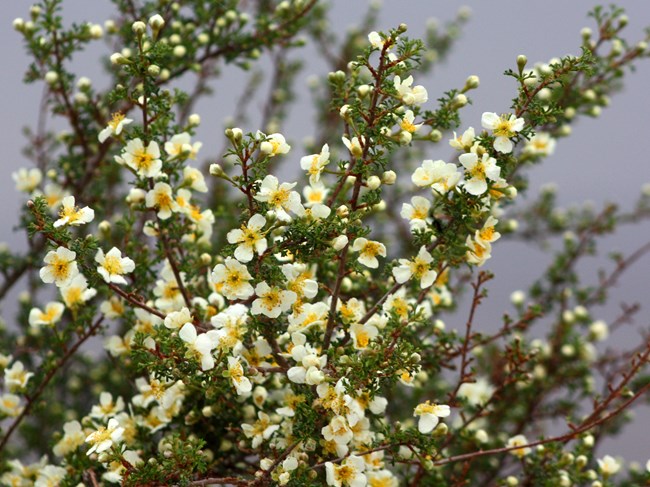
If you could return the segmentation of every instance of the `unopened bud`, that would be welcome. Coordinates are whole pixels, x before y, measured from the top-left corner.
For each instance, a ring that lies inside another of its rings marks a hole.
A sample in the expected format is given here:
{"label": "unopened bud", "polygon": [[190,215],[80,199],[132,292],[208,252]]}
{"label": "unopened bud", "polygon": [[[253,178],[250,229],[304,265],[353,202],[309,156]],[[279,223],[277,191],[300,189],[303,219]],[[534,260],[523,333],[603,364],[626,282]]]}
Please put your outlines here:
{"label": "unopened bud", "polygon": [[347,206],[346,205],[342,205],[337,208],[336,212],[339,217],[347,217],[349,214],[349,210]]}
{"label": "unopened bud", "polygon": [[383,172],[382,178],[382,182],[387,185],[391,185],[395,183],[397,178],[397,176],[395,172],[391,170],[390,170]]}
{"label": "unopened bud", "polygon": [[45,78],[46,83],[50,85],[53,85],[58,81],[59,77],[57,73],[53,71],[48,71],[45,75],[44,80]]}
{"label": "unopened bud", "polygon": [[217,177],[224,175],[224,173],[223,169],[220,164],[216,163],[214,163],[210,165],[209,170],[210,174]]}
{"label": "unopened bud", "polygon": [[466,105],[467,105],[468,101],[467,97],[465,95],[461,93],[462,94],[457,94],[454,98],[452,102],[452,108],[457,109],[461,108]]}
{"label": "unopened bud", "polygon": [[193,113],[188,118],[188,124],[191,126],[195,127],[201,124],[201,118],[199,114]]}
{"label": "unopened bud", "polygon": [[131,27],[133,32],[139,37],[143,36],[146,31],[146,25],[144,22],[140,21],[137,21],[133,22]]}
{"label": "unopened bud", "polygon": [[381,181],[379,177],[375,175],[373,175],[368,178],[367,182],[367,186],[370,190],[374,190],[380,187],[381,183]]}
{"label": "unopened bud", "polygon": [[479,85],[480,81],[479,77],[475,75],[472,75],[467,78],[465,85],[463,89],[464,92],[468,91],[472,89],[476,89]]}
{"label": "unopened bud", "polygon": [[433,142],[439,142],[442,138],[442,133],[437,129],[433,129],[429,134],[429,139]]}
{"label": "unopened bud", "polygon": [[125,65],[130,64],[130,60],[120,53],[115,53],[110,56],[110,60],[112,64],[117,65]]}
{"label": "unopened bud", "polygon": [[159,66],[151,64],[147,69],[148,74],[153,77],[157,77],[160,73],[161,70]]}
{"label": "unopened bud", "polygon": [[528,61],[526,56],[522,54],[517,56],[517,61],[516,59],[517,64],[520,74],[522,73]]}

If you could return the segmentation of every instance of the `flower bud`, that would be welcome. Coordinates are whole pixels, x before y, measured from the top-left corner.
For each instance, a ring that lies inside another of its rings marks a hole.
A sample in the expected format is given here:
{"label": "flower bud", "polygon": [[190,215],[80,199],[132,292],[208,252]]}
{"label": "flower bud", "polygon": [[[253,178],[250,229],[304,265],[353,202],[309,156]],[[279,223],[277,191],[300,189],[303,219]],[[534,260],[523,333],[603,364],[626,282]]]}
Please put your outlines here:
{"label": "flower bud", "polygon": [[347,118],[349,114],[348,113],[350,108],[349,105],[346,104],[341,107],[339,111],[339,114],[341,118],[345,119]]}
{"label": "flower bud", "polygon": [[201,118],[199,114],[193,113],[188,118],[188,124],[193,127],[199,126],[201,122]]}
{"label": "flower bud", "polygon": [[428,136],[431,141],[435,143],[440,141],[442,137],[442,133],[437,129],[433,129],[429,134],[429,136]]}
{"label": "flower bud", "polygon": [[339,217],[347,217],[349,214],[349,210],[347,206],[346,205],[342,205],[337,208],[336,212]]}
{"label": "flower bud", "polygon": [[396,173],[392,170],[388,170],[383,173],[382,178],[382,182],[387,185],[390,185],[395,184],[397,177]]}
{"label": "flower bud", "polygon": [[465,85],[463,89],[463,92],[469,91],[469,90],[478,88],[480,81],[479,77],[475,75],[472,75],[467,78]]}
{"label": "flower bud", "polygon": [[371,190],[375,190],[380,187],[381,183],[381,181],[379,177],[375,175],[373,175],[368,178],[367,183],[367,187]]}
{"label": "flower bud", "polygon": [[411,143],[412,139],[412,135],[410,132],[406,131],[401,131],[398,136],[400,145],[407,145]]}
{"label": "flower bud", "polygon": [[117,65],[126,65],[131,63],[132,62],[121,53],[116,52],[110,56],[110,60],[112,64]]}
{"label": "flower bud", "polygon": [[210,165],[209,170],[210,174],[217,177],[220,177],[224,175],[224,173],[223,169],[220,164],[216,163],[214,163]]}
{"label": "flower bud", "polygon": [[94,24],[90,26],[89,32],[90,36],[94,39],[99,39],[103,37],[103,30],[101,26],[97,24]]}
{"label": "flower bud", "polygon": [[516,59],[517,64],[520,74],[522,73],[528,61],[526,56],[522,54],[517,56],[517,61]]}
{"label": "flower bud", "polygon": [[143,36],[146,31],[146,25],[144,22],[140,21],[137,21],[133,22],[131,27],[134,34],[139,38]]}
{"label": "flower bud", "polygon": [[360,97],[363,98],[368,95],[372,91],[373,87],[371,85],[365,84],[360,86],[356,89]]}
{"label": "flower bud", "polygon": [[44,79],[47,84],[52,85],[53,85],[58,81],[59,77],[57,73],[53,71],[48,71],[45,75]]}
{"label": "flower bud", "polygon": [[180,57],[178,58],[185,56],[187,52],[187,49],[182,45],[176,45],[173,50],[173,55],[176,57]]}
{"label": "flower bud", "polygon": [[12,23],[13,28],[18,32],[22,32],[24,30],[25,24],[24,20],[21,18],[15,18]]}
{"label": "flower bud", "polygon": [[462,94],[457,94],[452,101],[451,105],[453,109],[457,109],[461,108],[466,105],[467,105],[468,101],[467,97],[464,94],[460,93]]}
{"label": "flower bud", "polygon": [[153,77],[157,77],[160,73],[161,70],[159,66],[151,64],[147,69],[148,74]]}

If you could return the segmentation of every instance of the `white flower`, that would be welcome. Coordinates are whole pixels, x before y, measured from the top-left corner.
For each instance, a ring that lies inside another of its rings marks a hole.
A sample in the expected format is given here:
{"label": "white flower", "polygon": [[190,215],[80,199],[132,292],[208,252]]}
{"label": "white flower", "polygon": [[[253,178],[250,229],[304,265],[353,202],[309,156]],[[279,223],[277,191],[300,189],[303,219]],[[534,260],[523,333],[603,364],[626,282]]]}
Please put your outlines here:
{"label": "white flower", "polygon": [[592,323],[589,327],[589,335],[593,340],[598,341],[602,341],[606,340],[609,335],[609,331],[608,326],[606,322],[602,320],[599,320]]}
{"label": "white flower", "polygon": [[263,153],[268,154],[271,158],[279,154],[284,154],[288,153],[291,147],[287,144],[285,139],[283,135],[279,133],[274,133],[267,136],[265,141],[260,144],[260,149]]}
{"label": "white flower", "polygon": [[258,411],[258,420],[251,425],[246,423],[242,424],[242,431],[247,438],[252,438],[252,442],[251,444],[252,448],[256,448],[260,446],[264,440],[268,440],[272,436],[274,432],[278,430],[280,426],[272,423],[270,417],[262,411]]}
{"label": "white flower", "polygon": [[523,149],[523,153],[538,156],[548,156],[553,154],[556,146],[556,140],[547,133],[545,132],[538,132],[530,140],[529,139]]}
{"label": "white flower", "polygon": [[460,179],[461,175],[456,165],[451,163],[446,163],[441,160],[424,160],[421,167],[417,168],[414,172],[411,179],[414,184],[420,187],[430,187],[435,192],[444,195],[457,184]]}
{"label": "white flower", "polygon": [[238,358],[229,356],[228,359],[228,373],[232,383],[236,390],[238,395],[245,395],[251,392],[252,388],[252,385],[249,379],[245,377],[243,368]]}
{"label": "white flower", "polygon": [[88,207],[79,208],[75,206],[75,196],[65,196],[62,200],[62,206],[59,212],[59,219],[54,222],[53,227],[59,227],[65,225],[77,226],[91,222],[94,218],[94,210]]}
{"label": "white flower", "polygon": [[14,394],[9,393],[5,393],[0,396],[0,413],[1,413],[10,417],[15,417],[21,414],[23,408],[20,404],[20,397]]}
{"label": "white flower", "polygon": [[353,340],[353,345],[355,349],[360,350],[366,349],[369,346],[370,342],[378,336],[378,330],[376,326],[368,323],[363,324],[357,323],[353,323],[350,327],[350,335]]}
{"label": "white flower", "polygon": [[91,299],[96,295],[97,291],[92,288],[88,288],[88,284],[86,278],[81,274],[77,274],[69,283],[60,287],[60,292],[65,306],[71,309],[75,309],[86,302]]}
{"label": "white flower", "polygon": [[403,203],[400,215],[405,219],[409,220],[409,223],[412,230],[417,229],[425,229],[427,224],[431,222],[429,215],[431,204],[429,200],[421,196],[415,196],[411,198],[411,204]]}
{"label": "white flower", "polygon": [[97,271],[103,278],[105,282],[109,283],[124,284],[128,284],[123,275],[132,272],[135,268],[135,264],[133,260],[127,257],[122,257],[121,251],[114,246],[108,253],[104,254],[103,250],[99,248],[94,260],[99,264]]}
{"label": "white flower", "polygon": [[[333,441],[337,444],[345,445],[352,441],[354,434],[348,423],[347,419],[343,416],[339,415],[333,417],[328,425],[322,427],[321,434],[326,441]],[[319,387],[323,385],[322,383]]]}
{"label": "white flower", "polygon": [[437,426],[439,419],[450,415],[450,407],[446,405],[433,404],[429,401],[417,405],[414,411],[414,416],[419,416],[418,427],[419,432],[423,434],[430,433]]}
{"label": "white flower", "polygon": [[306,171],[309,176],[309,180],[311,184],[315,184],[320,180],[320,176],[324,168],[329,162],[330,153],[328,144],[324,144],[319,154],[314,154],[302,157],[300,163],[301,168]]}
{"label": "white flower", "polygon": [[153,188],[146,193],[145,201],[148,208],[158,208],[157,217],[163,220],[172,216],[172,212],[177,212],[181,209],[173,197],[171,185],[163,182],[157,182]]}
{"label": "white flower", "polygon": [[616,474],[621,468],[621,464],[616,459],[609,455],[605,455],[602,459],[597,459],[599,469],[604,477],[607,478],[611,476]]}
{"label": "white flower", "polygon": [[449,141],[450,146],[458,150],[463,152],[467,152],[471,149],[474,144],[475,134],[473,127],[469,127],[461,136],[457,136],[455,131],[454,134],[454,138]]}
{"label": "white flower", "polygon": [[363,472],[365,469],[365,462],[362,456],[351,455],[344,459],[340,465],[335,464],[331,462],[325,462],[326,471],[327,485],[338,487],[346,486],[351,487],[366,487],[368,480]]}
{"label": "white flower", "polygon": [[75,262],[76,253],[64,247],[58,247],[56,251],[51,251],[45,256],[44,261],[47,265],[41,268],[39,274],[44,283],[55,283],[56,286],[60,287],[69,283],[78,273],[77,263]]}
{"label": "white flower", "polygon": [[402,131],[407,133],[412,134],[418,131],[423,124],[422,123],[418,124],[414,124],[414,114],[412,110],[407,110],[399,124]]}
{"label": "white flower", "polygon": [[99,132],[98,137],[99,142],[102,143],[109,137],[113,135],[120,135],[125,125],[129,124],[133,122],[133,120],[125,117],[125,115],[119,112],[117,112],[112,114],[112,119],[109,121],[107,126]]}
{"label": "white flower", "polygon": [[317,385],[323,382],[325,375],[321,370],[327,363],[327,355],[319,355],[317,350],[306,342],[306,338],[304,334],[297,332],[292,334],[292,341],[294,346],[291,350],[291,357],[298,365],[290,368],[287,372],[287,376],[290,381],[295,383],[302,384]]}
{"label": "white flower", "polygon": [[500,238],[501,234],[494,229],[498,222],[499,221],[492,216],[489,216],[481,229],[475,232],[475,241],[481,244],[488,243],[492,243]]}
{"label": "white flower", "polygon": [[344,136],[343,135],[342,141],[348,149],[352,155],[356,157],[360,157],[363,153],[363,149],[365,146],[366,141],[364,136],[359,137],[353,137],[351,140]]}
{"label": "white flower", "polygon": [[252,278],[246,266],[233,258],[227,257],[224,264],[217,264],[212,273],[212,279],[217,291],[228,299],[246,299],[254,294],[254,290],[249,282]]}
{"label": "white flower", "polygon": [[298,263],[288,263],[282,265],[281,269],[283,274],[287,280],[287,288],[291,291],[295,292],[298,298],[302,299],[305,298],[310,299],[315,297],[318,292],[318,283],[314,278],[314,269],[308,267],[307,265]]}
{"label": "white flower", "polygon": [[28,319],[30,326],[40,326],[38,325],[52,326],[59,321],[65,308],[63,304],[59,302],[51,302],[46,305],[45,311],[42,311],[38,308],[31,308]]}
{"label": "white flower", "polygon": [[36,189],[41,182],[43,177],[41,170],[37,168],[33,168],[29,170],[22,168],[12,174],[12,178],[16,184],[16,190],[29,193]]}
{"label": "white flower", "polygon": [[458,397],[463,398],[471,405],[475,406],[478,405],[484,405],[493,396],[495,389],[485,378],[481,377],[472,383],[466,382],[461,385],[458,390]]}
{"label": "white flower", "polygon": [[169,329],[175,330],[179,329],[188,323],[192,323],[193,319],[189,309],[187,307],[183,307],[181,310],[172,312],[167,315],[164,319],[164,326]]}
{"label": "white flower", "polygon": [[289,323],[288,332],[300,331],[299,330],[303,331],[313,326],[324,328],[329,314],[329,307],[326,303],[320,302],[315,303],[305,303],[300,307],[300,311],[298,314],[294,313],[288,317]]}
{"label": "white flower", "polygon": [[111,393],[105,391],[100,393],[99,404],[92,406],[89,416],[96,419],[107,419],[115,416],[123,410],[125,406],[124,401],[121,396],[114,400]]}
{"label": "white flower", "polygon": [[529,443],[527,439],[524,435],[520,434],[509,439],[506,445],[507,448],[516,447],[522,447],[520,448],[516,448],[510,451],[511,454],[521,459],[532,451],[530,447],[523,447]]}
{"label": "white flower", "polygon": [[382,243],[374,241],[370,241],[365,238],[360,237],[355,240],[352,247],[352,251],[359,252],[360,254],[358,259],[360,263],[370,268],[378,268],[379,264],[377,257],[378,256],[386,257],[386,248]]}
{"label": "white flower", "polygon": [[34,374],[25,370],[21,361],[16,361],[11,367],[4,370],[4,386],[11,392],[22,391],[26,387],[29,380]]}
{"label": "white flower", "polygon": [[368,40],[373,48],[378,49],[383,49],[385,43],[384,39],[382,39],[378,32],[374,31],[373,31],[368,34]]}
{"label": "white flower", "polygon": [[427,90],[422,86],[420,85],[410,88],[413,83],[413,78],[411,75],[402,81],[399,75],[394,77],[394,86],[402,102],[407,105],[419,105],[425,103],[428,99],[428,95]]}
{"label": "white flower", "polygon": [[63,426],[64,435],[53,448],[53,453],[57,456],[62,457],[74,451],[84,443],[85,435],[82,429],[81,424],[77,421],[71,421],[65,423]]}
{"label": "white flower", "polygon": [[86,437],[85,442],[91,444],[91,448],[86,453],[88,456],[95,452],[100,453],[107,450],[112,447],[113,443],[117,443],[121,441],[125,429],[119,425],[118,421],[114,418],[111,418],[108,422],[107,427],[101,427],[96,431]]}
{"label": "white flower", "polygon": [[190,135],[187,131],[179,134],[174,135],[169,141],[165,143],[164,148],[165,152],[172,158],[186,158],[195,159],[198,152],[202,146],[202,142],[196,142],[192,145]]}
{"label": "white flower", "polygon": [[271,210],[275,212],[279,220],[284,221],[290,221],[291,218],[287,212],[290,211],[299,216],[304,215],[304,208],[301,203],[300,196],[297,192],[291,190],[297,183],[284,183],[280,184],[277,178],[272,175],[267,175],[261,182],[259,190],[254,197],[256,200],[267,203]]}
{"label": "white flower", "polygon": [[39,469],[37,476],[34,482],[34,487],[52,487],[59,486],[61,482],[67,474],[67,470],[65,468],[53,465],[46,465]]}
{"label": "white flower", "polygon": [[193,190],[204,193],[208,191],[208,188],[204,178],[203,173],[199,170],[190,166],[186,166],[183,170],[183,180],[182,185],[191,187]]}
{"label": "white flower", "polygon": [[481,121],[483,128],[492,130],[496,138],[493,145],[495,150],[506,154],[512,152],[513,144],[510,138],[516,135],[516,133],[522,130],[524,126],[524,118],[517,118],[513,113],[509,116],[506,114],[500,116],[493,112],[483,112]]}
{"label": "white flower", "polygon": [[465,168],[465,179],[463,187],[468,193],[476,196],[481,195],[486,192],[488,188],[487,183],[487,179],[498,182],[500,174],[500,168],[498,167],[494,158],[490,157],[488,153],[484,153],[480,159],[476,153],[471,152],[459,155],[459,160]]}
{"label": "white flower", "polygon": [[179,337],[186,343],[191,355],[197,359],[201,364],[201,369],[204,371],[214,368],[215,362],[211,354],[212,350],[217,346],[218,340],[218,335],[216,330],[211,330],[205,333],[198,335],[196,329],[192,323],[185,323],[179,332]]}
{"label": "white flower", "polygon": [[261,214],[254,214],[249,220],[247,224],[241,226],[241,229],[235,229],[228,232],[227,237],[228,242],[232,244],[239,244],[235,250],[234,254],[235,258],[241,262],[248,262],[252,260],[255,252],[260,256],[267,250],[267,241],[265,235],[261,230],[266,223],[266,219]]}
{"label": "white flower", "polygon": [[121,156],[125,164],[132,168],[140,177],[154,178],[159,176],[162,168],[162,161],[160,158],[160,151],[157,142],[152,141],[145,147],[141,139],[136,138],[128,142]]}
{"label": "white flower", "polygon": [[480,242],[472,240],[470,236],[467,236],[466,241],[466,245],[468,249],[466,253],[466,259],[468,263],[476,265],[480,267],[491,257],[491,244],[487,242]]}
{"label": "white flower", "polygon": [[431,265],[433,258],[423,245],[419,251],[418,255],[411,260],[405,259],[399,259],[400,265],[393,268],[393,275],[398,283],[403,283],[414,277],[419,280],[421,288],[425,289],[433,285],[437,277],[437,272],[431,269]]}
{"label": "white flower", "polygon": [[258,283],[255,289],[255,293],[258,297],[253,301],[251,311],[253,315],[262,314],[271,318],[277,318],[281,313],[289,310],[297,298],[297,294],[292,291],[282,290],[276,286],[270,287],[265,281]]}

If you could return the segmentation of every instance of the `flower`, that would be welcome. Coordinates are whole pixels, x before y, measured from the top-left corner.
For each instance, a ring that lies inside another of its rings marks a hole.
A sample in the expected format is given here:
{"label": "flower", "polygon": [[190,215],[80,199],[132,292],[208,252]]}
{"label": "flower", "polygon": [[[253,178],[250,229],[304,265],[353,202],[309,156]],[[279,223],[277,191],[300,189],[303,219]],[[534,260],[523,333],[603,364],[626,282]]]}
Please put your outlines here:
{"label": "flower", "polygon": [[304,208],[301,203],[299,194],[295,191],[290,190],[298,183],[284,183],[280,184],[277,178],[272,175],[267,175],[261,182],[259,190],[254,197],[256,200],[267,203],[272,211],[274,211],[280,221],[288,221],[292,220],[287,211],[290,211],[299,216],[304,215]]}
{"label": "flower", "polygon": [[183,180],[182,185],[191,187],[193,190],[204,193],[208,191],[208,188],[204,178],[203,173],[199,170],[190,166],[186,166],[183,170]]}
{"label": "flower", "polygon": [[124,410],[125,405],[122,397],[118,397],[114,401],[111,393],[104,391],[100,393],[99,404],[92,406],[89,416],[96,419],[107,419],[115,416],[119,413]]}
{"label": "flower", "polygon": [[455,131],[454,134],[454,138],[449,141],[450,146],[460,151],[467,152],[471,149],[474,143],[475,135],[475,131],[473,127],[469,127],[461,136],[457,136]]}
{"label": "flower", "polygon": [[71,309],[75,309],[95,296],[97,292],[94,288],[88,288],[88,284],[86,278],[81,274],[77,274],[69,283],[60,287],[60,292],[65,306]]}
{"label": "flower", "polygon": [[238,395],[244,395],[249,393],[252,389],[252,385],[249,379],[245,377],[243,368],[238,358],[229,356],[228,359],[228,373],[232,383],[236,390]]}
{"label": "flower", "polygon": [[279,133],[274,133],[267,136],[265,141],[260,144],[260,150],[264,153],[269,155],[269,157],[273,157],[279,154],[284,154],[288,153],[291,147],[287,144],[285,139],[283,135]]}
{"label": "flower", "polygon": [[258,297],[253,301],[251,311],[253,315],[263,314],[271,318],[277,318],[281,313],[289,310],[297,298],[297,294],[292,291],[282,290],[275,286],[271,288],[265,281],[258,283],[255,289],[255,293]]}
{"label": "flower", "polygon": [[53,227],[59,227],[65,225],[77,226],[91,222],[94,218],[94,210],[88,207],[79,208],[75,206],[75,196],[65,196],[62,200],[62,206],[59,212],[59,219],[54,222]]}
{"label": "flower", "polygon": [[239,244],[235,250],[234,254],[235,258],[241,262],[250,262],[253,258],[255,251],[260,256],[267,250],[267,241],[264,233],[260,231],[266,223],[266,219],[261,214],[254,214],[249,220],[247,225],[242,225],[240,229],[234,229],[227,233],[227,241],[232,244]]}
{"label": "flower", "polygon": [[411,204],[403,203],[400,215],[403,218],[409,220],[409,222],[411,229],[425,229],[427,224],[431,222],[431,218],[429,218],[429,213],[431,206],[431,204],[429,200],[421,196],[415,196],[411,198]]}
{"label": "flower", "polygon": [[52,451],[56,456],[63,457],[76,450],[79,446],[83,444],[85,436],[80,423],[77,421],[71,421],[64,424],[63,426],[64,436],[57,442]]}
{"label": "flower", "polygon": [[431,269],[430,265],[433,260],[433,258],[423,245],[419,251],[418,255],[412,260],[404,259],[399,259],[400,265],[393,268],[393,275],[397,283],[402,283],[406,282],[413,277],[420,280],[420,285],[422,289],[430,287],[435,281],[437,277],[437,272]]}
{"label": "flower", "polygon": [[386,248],[382,243],[374,241],[370,241],[365,238],[360,237],[355,240],[352,247],[352,251],[359,252],[360,254],[358,259],[360,263],[370,268],[378,268],[379,264],[377,257],[378,255],[384,257],[386,256]]}
{"label": "flower", "polygon": [[17,360],[11,367],[4,370],[4,384],[10,392],[14,392],[23,390],[26,387],[29,380],[34,374],[26,371],[22,362]]}
{"label": "flower", "polygon": [[320,180],[320,176],[324,168],[329,162],[330,153],[328,144],[324,144],[319,154],[314,154],[302,157],[300,163],[301,168],[306,171],[309,176],[309,180],[311,184],[315,184]]}
{"label": "flower", "polygon": [[110,136],[115,135],[120,135],[125,125],[132,123],[133,121],[132,119],[126,118],[124,114],[120,112],[112,113],[112,119],[109,121],[107,126],[99,132],[98,139],[100,143],[104,143]]}
{"label": "flower", "polygon": [[424,403],[420,403],[414,410],[414,416],[419,416],[418,427],[419,432],[423,434],[430,433],[437,426],[439,419],[450,415],[450,407],[446,405],[433,404],[428,400]]}
{"label": "flower", "polygon": [[510,448],[515,447],[522,447],[510,450],[510,453],[516,456],[520,459],[527,455],[532,451],[530,447],[523,447],[529,443],[527,439],[524,435],[520,434],[509,439],[506,445],[506,447]]}
{"label": "flower", "polygon": [[350,335],[353,340],[353,345],[355,349],[362,350],[367,348],[372,340],[378,336],[378,330],[376,326],[368,323],[363,324],[357,323],[353,323],[350,327]]}
{"label": "flower", "polygon": [[481,229],[475,232],[475,241],[480,244],[488,243],[492,243],[500,238],[501,234],[494,229],[498,222],[499,221],[492,216],[489,216]]}
{"label": "flower", "polygon": [[212,350],[218,345],[218,335],[216,330],[210,330],[205,333],[198,335],[194,325],[188,322],[183,326],[179,332],[179,337],[186,343],[191,355],[197,359],[201,364],[201,369],[204,371],[214,368],[215,362],[211,354]]}
{"label": "flower", "polygon": [[211,276],[216,289],[228,299],[246,299],[254,294],[254,290],[249,282],[252,278],[246,267],[235,259],[227,257],[224,264],[216,264]]}
{"label": "flower", "polygon": [[189,309],[186,307],[184,307],[178,311],[170,312],[164,319],[164,326],[169,329],[174,330],[180,329],[183,326],[188,323],[192,323],[193,319]]}
{"label": "flower", "polygon": [[414,133],[418,131],[423,124],[422,123],[418,124],[414,124],[414,114],[412,110],[407,110],[404,115],[404,116],[400,122],[400,127],[402,131],[408,133],[409,135]]}
{"label": "flower", "polygon": [[104,254],[103,250],[99,248],[94,260],[99,264],[97,271],[103,278],[106,283],[127,284],[127,280],[121,275],[132,272],[135,268],[135,264],[133,260],[127,257],[122,257],[121,251],[114,246],[108,253]]}
{"label": "flower", "polygon": [[413,78],[411,75],[402,81],[399,75],[394,77],[394,87],[403,103],[407,105],[419,105],[425,103],[428,99],[428,95],[427,90],[422,86],[420,85],[410,88],[413,83]]}
{"label": "flower", "polygon": [[157,182],[153,188],[146,193],[145,201],[148,208],[158,208],[157,217],[163,220],[167,219],[172,216],[172,212],[177,212],[181,209],[175,200],[172,193],[172,189],[169,184],[162,182]]}
{"label": "flower", "polygon": [[382,50],[386,41],[380,36],[378,32],[374,31],[373,31],[368,34],[368,40],[373,48]]}
{"label": "flower", "polygon": [[172,158],[186,158],[195,159],[198,152],[202,146],[202,142],[196,142],[191,144],[190,134],[186,132],[182,132],[182,133],[174,135],[170,140],[165,143],[164,148],[165,152]]}
{"label": "flower", "polygon": [[466,382],[462,383],[458,390],[457,397],[464,398],[467,402],[467,403],[474,406],[478,405],[481,406],[487,403],[487,401],[491,398],[495,391],[494,387],[489,383],[487,379],[480,377],[474,382]]}
{"label": "flower", "polygon": [[621,466],[620,462],[616,460],[616,459],[609,455],[605,455],[602,459],[597,459],[598,466],[603,476],[606,478],[616,474],[620,470]]}
{"label": "flower", "polygon": [[344,136],[343,135],[342,141],[348,149],[352,155],[358,157],[363,154],[363,147],[365,147],[365,137],[361,136],[362,137],[353,137],[351,140]]}
{"label": "flower", "polygon": [[253,438],[251,445],[253,449],[260,446],[264,440],[268,440],[272,436],[274,432],[278,430],[280,426],[276,424],[272,424],[270,417],[265,413],[259,410],[258,415],[258,419],[253,425],[245,423],[241,425],[244,435],[248,438]]}
{"label": "flower", "polygon": [[510,138],[516,135],[516,133],[522,130],[524,126],[524,118],[517,118],[513,113],[509,116],[506,114],[500,116],[493,112],[483,112],[481,120],[483,128],[492,130],[496,138],[493,144],[494,149],[505,154],[512,152],[513,144]]}
{"label": "flower", "polygon": [[415,170],[412,176],[412,181],[416,186],[423,187],[430,187],[435,192],[441,194],[445,194],[457,184],[460,179],[461,175],[456,165],[451,163],[446,163],[441,160],[424,160],[421,166]]}
{"label": "flower", "polygon": [[28,319],[30,326],[35,326],[44,325],[49,326],[53,325],[59,321],[65,308],[63,304],[58,302],[51,302],[46,305],[45,311],[42,311],[38,308],[31,308]]}
{"label": "flower", "polygon": [[498,182],[500,174],[500,169],[496,164],[496,160],[490,156],[485,152],[480,160],[476,153],[471,152],[459,155],[459,160],[465,168],[465,179],[463,187],[468,193],[476,196],[481,195],[486,192],[488,188],[487,183],[487,179]]}
{"label": "flower", "polygon": [[121,156],[125,164],[132,168],[141,177],[155,178],[160,174],[162,167],[162,161],[160,158],[160,150],[157,142],[152,141],[145,147],[141,139],[136,138],[128,142]]}
{"label": "flower", "polygon": [[20,404],[20,397],[14,394],[9,393],[5,393],[0,396],[0,413],[1,413],[10,417],[15,417],[21,414],[23,408]]}
{"label": "flower", "polygon": [[37,168],[33,168],[29,170],[22,168],[12,174],[12,178],[16,184],[16,190],[29,193],[36,189],[41,182],[43,177],[41,170]]}
{"label": "flower", "polygon": [[346,486],[353,487],[365,487],[367,484],[367,479],[363,472],[365,469],[365,462],[362,457],[354,455],[350,455],[342,461],[340,465],[330,462],[325,462],[326,471],[327,485],[338,487]]}
{"label": "flower", "polygon": [[535,156],[548,156],[553,154],[556,146],[556,140],[547,133],[545,132],[539,132],[529,139],[523,149],[523,153]]}
{"label": "flower", "polygon": [[487,242],[480,242],[472,240],[470,236],[467,236],[466,241],[466,245],[468,249],[466,252],[466,259],[468,263],[476,265],[480,267],[491,257],[491,244]]}
{"label": "flower", "polygon": [[58,247],[56,251],[51,251],[45,256],[44,261],[47,265],[41,268],[39,274],[44,283],[54,283],[58,288],[67,284],[78,274],[77,262],[75,261],[76,253],[64,247]]}
{"label": "flower", "polygon": [[91,448],[85,453],[89,456],[93,453],[100,453],[107,450],[112,447],[113,443],[117,443],[121,441],[125,429],[119,425],[118,421],[114,418],[110,418],[106,427],[101,427],[96,431],[86,437],[85,442],[91,444]]}

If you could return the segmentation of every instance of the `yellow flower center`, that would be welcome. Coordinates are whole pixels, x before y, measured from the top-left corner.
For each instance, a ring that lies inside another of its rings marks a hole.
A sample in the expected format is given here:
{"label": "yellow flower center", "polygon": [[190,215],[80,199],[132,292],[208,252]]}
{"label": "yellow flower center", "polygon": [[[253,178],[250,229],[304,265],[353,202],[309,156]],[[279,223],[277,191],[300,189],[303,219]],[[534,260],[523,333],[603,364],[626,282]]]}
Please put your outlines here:
{"label": "yellow flower center", "polygon": [[355,469],[351,466],[343,465],[336,468],[336,476],[337,480],[344,481],[348,481],[353,479],[356,473]]}
{"label": "yellow flower center", "polygon": [[375,242],[367,242],[362,251],[362,255],[363,254],[367,256],[373,257],[377,256],[380,252],[381,248],[379,244]]}
{"label": "yellow flower center", "polygon": [[360,348],[365,348],[368,346],[370,338],[368,334],[365,330],[362,330],[356,333],[356,339],[357,343]]}
{"label": "yellow flower center", "polygon": [[53,259],[52,263],[50,264],[52,267],[54,276],[56,280],[66,280],[70,273],[70,262],[56,255]]}
{"label": "yellow flower center", "polygon": [[281,301],[280,294],[276,289],[272,289],[263,296],[261,298],[263,305],[267,310],[271,310],[276,307],[280,305]]}
{"label": "yellow flower center", "polygon": [[493,226],[483,228],[479,233],[480,238],[487,241],[491,241],[492,240],[494,236],[495,230]]}
{"label": "yellow flower center", "polygon": [[144,149],[138,149],[133,156],[134,162],[138,170],[142,170],[147,171],[150,169],[153,160],[153,156]]}
{"label": "yellow flower center", "polygon": [[[70,306],[74,306],[82,301],[82,291],[80,287],[75,286],[68,289],[66,293],[66,300]],[[48,314],[43,316],[50,316],[50,311]]]}
{"label": "yellow flower center", "polygon": [[120,112],[117,112],[112,114],[112,118],[108,125],[110,126],[114,132],[117,128],[120,122],[121,122],[125,119],[125,115]]}
{"label": "yellow flower center", "polygon": [[485,167],[482,161],[480,159],[474,166],[473,168],[469,170],[469,173],[472,178],[475,178],[481,180],[485,180],[486,176],[485,171]]}
{"label": "yellow flower center", "polygon": [[400,125],[401,129],[410,133],[414,133],[417,129],[417,127],[412,123],[405,119],[401,121]]}
{"label": "yellow flower center", "polygon": [[493,131],[494,135],[501,137],[510,137],[514,135],[514,133],[511,128],[512,128],[512,123],[507,119],[501,118],[496,127]]}
{"label": "yellow flower center", "polygon": [[269,198],[269,204],[274,207],[282,206],[288,201],[289,197],[289,189],[278,189],[271,194]]}
{"label": "yellow flower center", "polygon": [[109,440],[112,432],[104,427],[101,427],[87,440],[94,445],[96,445],[106,440]]}
{"label": "yellow flower center", "polygon": [[102,267],[110,274],[122,274],[123,270],[121,260],[118,256],[106,255]]}

